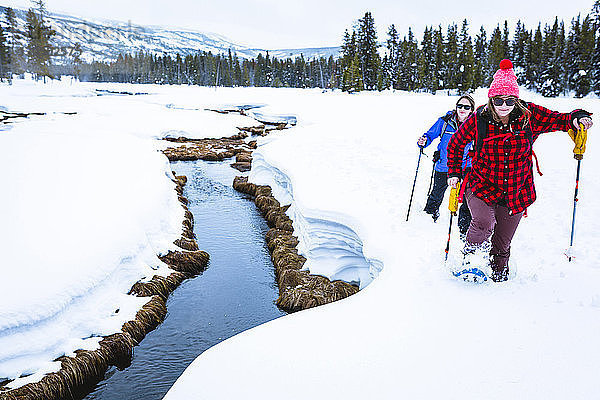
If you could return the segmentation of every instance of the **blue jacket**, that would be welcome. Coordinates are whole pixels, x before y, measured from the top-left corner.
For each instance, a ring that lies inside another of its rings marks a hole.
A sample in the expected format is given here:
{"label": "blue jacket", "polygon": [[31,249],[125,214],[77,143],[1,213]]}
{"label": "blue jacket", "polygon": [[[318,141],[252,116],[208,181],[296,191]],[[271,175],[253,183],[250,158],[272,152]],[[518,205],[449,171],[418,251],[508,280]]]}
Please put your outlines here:
{"label": "blue jacket", "polygon": [[[454,111],[448,111],[445,116],[439,118],[436,122],[424,135],[427,139],[427,141],[424,147],[429,146],[436,138],[440,137],[440,141],[437,148],[440,152],[440,158],[436,163],[434,167],[436,171],[443,172],[448,172],[447,159],[447,147],[452,135],[457,131],[456,120],[454,117]],[[463,169],[471,167],[471,158],[467,155],[473,143],[469,143],[465,148],[463,156]]]}

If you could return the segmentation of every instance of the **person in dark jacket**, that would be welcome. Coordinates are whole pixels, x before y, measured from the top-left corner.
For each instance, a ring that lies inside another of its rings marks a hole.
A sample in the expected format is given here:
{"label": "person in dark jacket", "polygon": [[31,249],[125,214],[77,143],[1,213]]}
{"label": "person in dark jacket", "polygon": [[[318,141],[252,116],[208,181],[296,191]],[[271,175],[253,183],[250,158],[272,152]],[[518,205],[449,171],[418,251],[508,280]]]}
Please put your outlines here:
{"label": "person in dark jacket", "polygon": [[[464,195],[472,215],[472,221],[468,230],[464,249],[463,268],[481,267],[474,265],[482,254],[489,254],[489,264],[492,270],[491,277],[494,281],[507,281],[509,272],[510,244],[525,209],[535,201],[536,195],[533,178],[532,144],[542,133],[575,129],[581,124],[588,130],[592,125],[591,114],[583,110],[576,110],[570,113],[559,113],[520,99],[516,76],[509,60],[502,60],[488,92],[488,104],[480,108],[464,122],[450,140],[448,147],[448,185],[455,187],[463,176],[461,164],[466,145],[475,140],[472,168],[464,180]],[[491,236],[491,243],[487,242]]]}
{"label": "person in dark jacket", "polygon": [[[444,116],[439,118],[436,122],[417,142],[419,147],[428,147],[435,139],[440,138],[437,150],[434,154],[434,171],[433,186],[429,194],[424,211],[432,216],[434,223],[439,217],[439,209],[444,197],[445,192],[447,188],[447,173],[448,169],[447,162],[447,146],[452,136],[459,126],[463,122],[470,116],[476,104],[470,95],[466,94],[460,97],[456,103],[455,109],[447,112]],[[458,226],[462,234],[465,234],[469,226],[471,220],[471,216],[467,205],[464,203],[460,206]],[[466,154],[463,161],[464,168],[470,168],[470,158]]]}

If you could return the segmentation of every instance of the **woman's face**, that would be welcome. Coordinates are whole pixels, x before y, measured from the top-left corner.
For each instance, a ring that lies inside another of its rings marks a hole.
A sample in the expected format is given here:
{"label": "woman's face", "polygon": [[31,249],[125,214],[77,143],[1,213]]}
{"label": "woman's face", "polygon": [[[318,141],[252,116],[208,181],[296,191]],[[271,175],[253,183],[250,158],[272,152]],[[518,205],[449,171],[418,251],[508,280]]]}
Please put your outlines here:
{"label": "woman's face", "polygon": [[503,118],[508,116],[513,110],[517,99],[512,96],[498,96],[491,99],[495,110],[499,117]]}
{"label": "woman's face", "polygon": [[456,108],[458,118],[460,122],[462,122],[467,119],[467,117],[471,114],[473,110],[471,105],[469,101],[467,99],[463,98],[457,103]]}

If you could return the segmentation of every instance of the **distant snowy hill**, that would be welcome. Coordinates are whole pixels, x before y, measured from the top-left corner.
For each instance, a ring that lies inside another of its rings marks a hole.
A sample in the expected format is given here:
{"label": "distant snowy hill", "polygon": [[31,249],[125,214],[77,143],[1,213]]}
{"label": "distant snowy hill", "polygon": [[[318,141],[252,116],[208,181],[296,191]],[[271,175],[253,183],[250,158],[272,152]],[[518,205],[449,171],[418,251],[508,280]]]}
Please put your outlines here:
{"label": "distant snowy hill", "polygon": [[[258,48],[250,48],[235,43],[220,34],[153,26],[141,26],[130,23],[99,19],[94,20],[49,12],[48,22],[56,32],[54,43],[68,50],[78,42],[83,50],[82,58],[87,61],[96,60],[108,61],[115,58],[121,53],[129,53],[143,51],[161,55],[165,53],[173,55],[177,53],[184,55],[193,54],[202,51],[217,53],[225,53],[230,49],[242,58],[254,58],[260,53],[265,54],[268,50],[270,55],[279,58],[294,58],[303,54],[305,59],[312,59],[316,57],[339,56],[340,47],[271,50]],[[24,32],[26,10],[14,9],[19,26]],[[0,6],[0,13],[4,14],[5,6]]]}

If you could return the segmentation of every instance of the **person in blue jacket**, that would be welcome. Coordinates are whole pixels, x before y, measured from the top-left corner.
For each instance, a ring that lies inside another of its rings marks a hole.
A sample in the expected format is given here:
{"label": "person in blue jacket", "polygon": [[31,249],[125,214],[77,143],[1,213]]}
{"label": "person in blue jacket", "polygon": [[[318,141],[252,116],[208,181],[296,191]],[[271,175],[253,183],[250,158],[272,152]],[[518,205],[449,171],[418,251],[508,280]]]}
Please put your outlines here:
{"label": "person in blue jacket", "polygon": [[[432,216],[434,223],[440,217],[439,208],[443,200],[445,192],[447,188],[447,174],[448,170],[447,161],[447,146],[452,136],[458,128],[471,114],[474,110],[476,104],[470,95],[465,94],[458,99],[455,109],[447,112],[444,116],[439,118],[435,124],[422,136],[418,139],[417,143],[419,147],[428,147],[435,139],[440,138],[437,150],[434,154],[434,174],[433,187],[428,197],[424,211]],[[471,220],[471,216],[466,202],[463,202],[459,210],[459,219],[458,223],[460,231],[464,234],[468,229]],[[465,148],[463,163],[463,169],[467,169],[471,167],[471,160],[468,154],[469,148]],[[470,143],[467,147],[471,147]]]}

